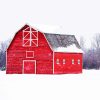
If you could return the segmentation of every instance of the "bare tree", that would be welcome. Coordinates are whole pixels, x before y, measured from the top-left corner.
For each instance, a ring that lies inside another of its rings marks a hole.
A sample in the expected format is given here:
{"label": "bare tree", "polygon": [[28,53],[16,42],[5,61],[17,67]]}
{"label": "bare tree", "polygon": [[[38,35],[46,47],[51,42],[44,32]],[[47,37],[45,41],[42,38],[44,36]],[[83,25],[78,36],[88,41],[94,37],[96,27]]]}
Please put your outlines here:
{"label": "bare tree", "polygon": [[83,36],[81,36],[80,39],[80,43],[81,49],[82,49],[84,53],[83,54],[83,68],[87,69],[88,67],[88,63],[87,65],[88,61],[87,63],[88,59],[87,53],[88,54],[87,50],[85,46],[85,41]]}
{"label": "bare tree", "polygon": [[80,39],[80,45],[83,51],[85,49],[85,45],[84,47],[85,42],[83,36],[81,36]]}
{"label": "bare tree", "polygon": [[93,53],[96,64],[97,69],[100,69],[100,33],[99,33],[95,35],[92,42],[92,49],[94,52]]}
{"label": "bare tree", "polygon": [[9,41],[4,41],[6,42],[2,42],[0,45],[0,70],[5,70],[6,60],[6,51],[8,44]]}
{"label": "bare tree", "polygon": [[95,50],[100,50],[100,33],[98,33],[94,36],[92,45]]}

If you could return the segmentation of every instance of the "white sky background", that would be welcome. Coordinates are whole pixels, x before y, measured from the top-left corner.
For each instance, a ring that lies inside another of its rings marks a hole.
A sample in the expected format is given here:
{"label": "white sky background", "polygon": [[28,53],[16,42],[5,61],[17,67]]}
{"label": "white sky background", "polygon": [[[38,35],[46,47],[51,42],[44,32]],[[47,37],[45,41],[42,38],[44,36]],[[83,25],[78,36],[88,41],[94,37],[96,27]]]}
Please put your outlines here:
{"label": "white sky background", "polygon": [[[90,41],[95,33],[100,33],[100,0],[15,0],[0,0],[0,41],[9,39],[9,38],[17,32],[25,23],[29,23],[32,26],[34,26],[38,28],[39,29],[36,25],[36,24],[41,25],[57,26],[56,30],[54,32],[60,33],[63,34],[75,34],[78,39],[80,35],[84,36],[86,41],[87,47],[91,46],[90,45]],[[44,27],[44,29],[46,28],[48,27]]]}

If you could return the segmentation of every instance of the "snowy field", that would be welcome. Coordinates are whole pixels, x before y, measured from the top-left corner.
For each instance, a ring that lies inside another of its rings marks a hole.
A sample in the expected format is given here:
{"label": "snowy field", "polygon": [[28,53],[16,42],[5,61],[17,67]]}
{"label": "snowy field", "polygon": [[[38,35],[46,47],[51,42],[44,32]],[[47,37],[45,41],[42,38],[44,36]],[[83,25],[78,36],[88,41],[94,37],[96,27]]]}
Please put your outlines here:
{"label": "snowy field", "polygon": [[0,100],[100,100],[100,70],[83,70],[83,74],[73,74],[55,75],[15,75],[17,74],[10,75],[6,75],[5,72],[0,72]]}

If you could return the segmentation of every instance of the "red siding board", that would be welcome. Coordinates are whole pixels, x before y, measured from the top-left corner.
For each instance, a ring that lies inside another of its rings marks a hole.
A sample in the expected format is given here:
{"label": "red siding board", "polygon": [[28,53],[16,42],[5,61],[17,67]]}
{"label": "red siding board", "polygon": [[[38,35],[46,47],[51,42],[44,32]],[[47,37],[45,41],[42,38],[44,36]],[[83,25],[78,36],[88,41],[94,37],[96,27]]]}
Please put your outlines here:
{"label": "red siding board", "polygon": [[[52,62],[49,62],[49,61],[38,62],[37,64],[38,67],[37,67],[37,74],[47,74],[48,73],[48,74],[53,74],[53,67],[51,67],[53,65]],[[47,67],[47,66],[49,66]],[[44,62],[44,63],[43,63]]]}

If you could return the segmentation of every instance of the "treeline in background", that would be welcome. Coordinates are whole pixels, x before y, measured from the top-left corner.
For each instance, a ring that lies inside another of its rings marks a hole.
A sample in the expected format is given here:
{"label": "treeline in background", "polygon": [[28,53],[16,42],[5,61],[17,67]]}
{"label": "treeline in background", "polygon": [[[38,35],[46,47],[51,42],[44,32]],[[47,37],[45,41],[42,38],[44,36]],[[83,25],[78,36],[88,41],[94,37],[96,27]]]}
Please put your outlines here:
{"label": "treeline in background", "polygon": [[85,41],[83,37],[80,38],[80,45],[83,51],[84,51],[83,56],[83,68],[86,69],[100,69],[100,33],[97,34],[92,38],[91,43],[91,47],[87,49],[85,45]]}
{"label": "treeline in background", "polygon": [[10,40],[6,40],[8,41],[1,42],[0,45],[0,70],[3,70],[1,71],[6,70],[6,50],[10,42]]}

